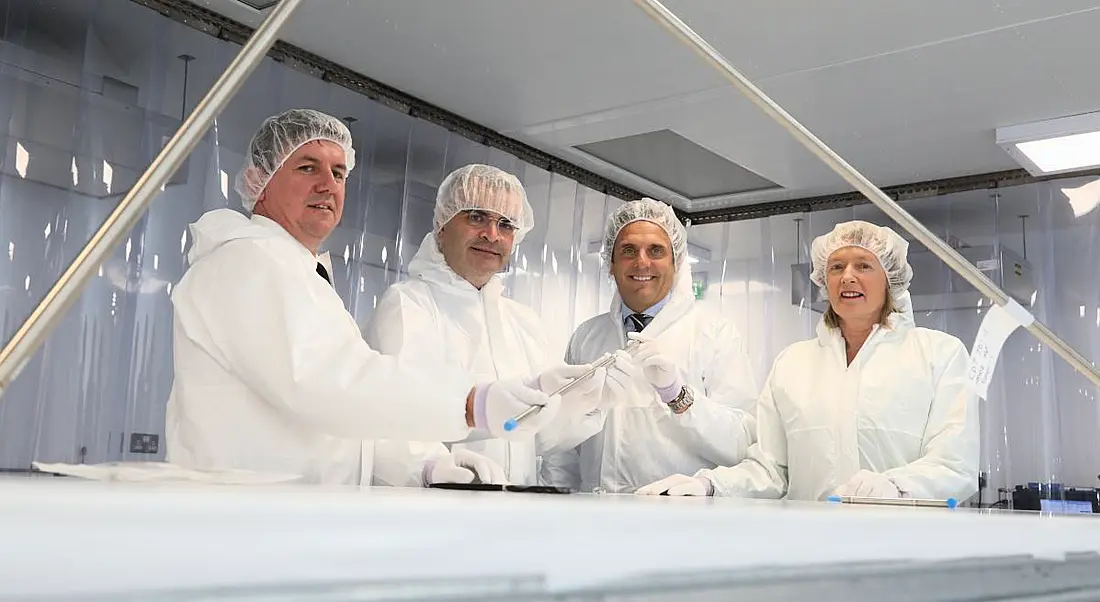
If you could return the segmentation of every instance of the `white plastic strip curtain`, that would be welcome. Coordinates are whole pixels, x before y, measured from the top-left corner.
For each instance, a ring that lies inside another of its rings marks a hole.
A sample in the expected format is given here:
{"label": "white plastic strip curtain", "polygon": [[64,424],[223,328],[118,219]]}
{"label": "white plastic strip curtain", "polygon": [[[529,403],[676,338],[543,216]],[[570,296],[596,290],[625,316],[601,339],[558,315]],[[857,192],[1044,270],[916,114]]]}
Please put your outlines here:
{"label": "white plastic strip curtain", "polygon": [[[184,256],[191,242],[187,227],[205,211],[222,207],[243,210],[232,184],[250,137],[263,117],[294,107],[312,107],[348,120],[360,164],[349,177],[343,220],[325,246],[332,258],[334,285],[360,325],[365,325],[386,286],[407,277],[407,265],[430,226],[436,187],[449,170],[472,161],[486,162],[515,173],[530,188],[542,230],[528,237],[509,268],[508,285],[521,301],[550,312],[544,326],[560,348],[577,323],[607,308],[609,280],[585,245],[599,237],[605,215],[618,201],[492,149],[270,60],[264,61],[120,248],[111,258],[0,402],[0,469],[28,469],[32,462],[94,462],[162,459],[164,446],[130,445],[133,435],[163,435],[164,407],[172,384],[170,292],[185,271]],[[79,6],[35,1],[5,3],[0,15],[0,137],[0,340],[7,341],[180,123],[181,110],[190,112],[241,49],[130,2],[89,0]],[[64,42],[64,52],[55,53],[42,39]],[[182,55],[190,55],[186,99]]]}

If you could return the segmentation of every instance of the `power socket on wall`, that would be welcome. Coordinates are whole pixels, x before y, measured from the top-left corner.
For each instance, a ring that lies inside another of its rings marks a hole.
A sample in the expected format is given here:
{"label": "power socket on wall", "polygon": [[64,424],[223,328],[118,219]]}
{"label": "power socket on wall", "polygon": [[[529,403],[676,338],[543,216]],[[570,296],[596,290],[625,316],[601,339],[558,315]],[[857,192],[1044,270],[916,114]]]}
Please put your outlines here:
{"label": "power socket on wall", "polygon": [[131,433],[130,442],[130,453],[151,454],[157,454],[159,451],[159,434],[135,433]]}

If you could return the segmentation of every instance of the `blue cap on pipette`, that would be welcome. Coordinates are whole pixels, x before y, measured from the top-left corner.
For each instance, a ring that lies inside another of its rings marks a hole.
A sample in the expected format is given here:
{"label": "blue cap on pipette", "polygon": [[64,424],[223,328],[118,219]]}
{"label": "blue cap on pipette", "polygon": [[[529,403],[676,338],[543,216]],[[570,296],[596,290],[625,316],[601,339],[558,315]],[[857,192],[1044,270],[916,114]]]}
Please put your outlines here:
{"label": "blue cap on pipette", "polygon": [[518,425],[517,421],[513,418],[509,418],[509,419],[505,421],[503,426],[504,430],[509,432],[515,430]]}
{"label": "blue cap on pipette", "polygon": [[957,507],[958,503],[957,499],[953,498],[948,498],[946,501],[947,506],[949,509],[953,509]]}
{"label": "blue cap on pipette", "polygon": [[836,495],[830,495],[827,499],[828,502],[842,502],[843,500],[842,496]]}

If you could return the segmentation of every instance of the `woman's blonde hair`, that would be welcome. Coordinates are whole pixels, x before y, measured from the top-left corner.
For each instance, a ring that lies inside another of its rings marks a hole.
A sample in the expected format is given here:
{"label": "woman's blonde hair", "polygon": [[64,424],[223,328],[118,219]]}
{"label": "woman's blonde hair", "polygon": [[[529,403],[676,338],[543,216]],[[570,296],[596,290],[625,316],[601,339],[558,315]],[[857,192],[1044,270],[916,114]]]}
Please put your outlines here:
{"label": "woman's blonde hair", "polygon": [[[878,323],[883,326],[888,326],[888,319],[891,314],[900,312],[895,303],[893,297],[889,292],[889,288],[887,285],[886,297],[878,319]],[[841,322],[841,318],[833,309],[830,305],[826,310],[824,314],[824,320],[827,327],[831,329],[839,329]]]}

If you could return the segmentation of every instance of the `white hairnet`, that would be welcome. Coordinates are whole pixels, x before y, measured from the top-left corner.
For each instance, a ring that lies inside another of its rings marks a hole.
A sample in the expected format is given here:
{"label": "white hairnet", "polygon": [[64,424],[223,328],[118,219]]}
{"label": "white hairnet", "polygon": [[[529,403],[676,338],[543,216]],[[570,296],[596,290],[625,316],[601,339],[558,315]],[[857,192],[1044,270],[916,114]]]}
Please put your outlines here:
{"label": "white hairnet", "polygon": [[846,247],[859,247],[867,250],[874,254],[882,266],[886,274],[890,293],[895,298],[908,289],[914,272],[906,259],[909,243],[890,228],[856,220],[837,224],[830,233],[818,237],[812,242],[811,253],[813,269],[810,277],[813,282],[824,289],[826,285],[825,273],[828,259],[836,250]]}
{"label": "white hairnet", "polygon": [[687,255],[687,235],[685,227],[677,218],[672,207],[664,203],[648,198],[624,203],[610,216],[606,228],[602,251],[602,255],[605,265],[610,265],[615,244],[621,230],[631,223],[638,221],[648,221],[661,227],[670,239],[675,267],[679,269]]}
{"label": "white hairnet", "polygon": [[472,164],[460,168],[449,174],[439,186],[434,211],[434,231],[438,233],[442,227],[461,211],[480,210],[496,213],[508,219],[517,227],[513,244],[519,244],[534,225],[533,211],[528,201],[524,187],[517,177],[496,167],[480,164]]}
{"label": "white hairnet", "polygon": [[240,195],[245,209],[252,211],[259,197],[272,177],[282,165],[298,148],[311,141],[324,140],[332,142],[342,147],[345,153],[345,162],[348,174],[355,166],[355,155],[350,132],[345,124],[335,117],[310,109],[293,109],[265,119],[250,141],[245,164],[235,179],[235,189]]}

